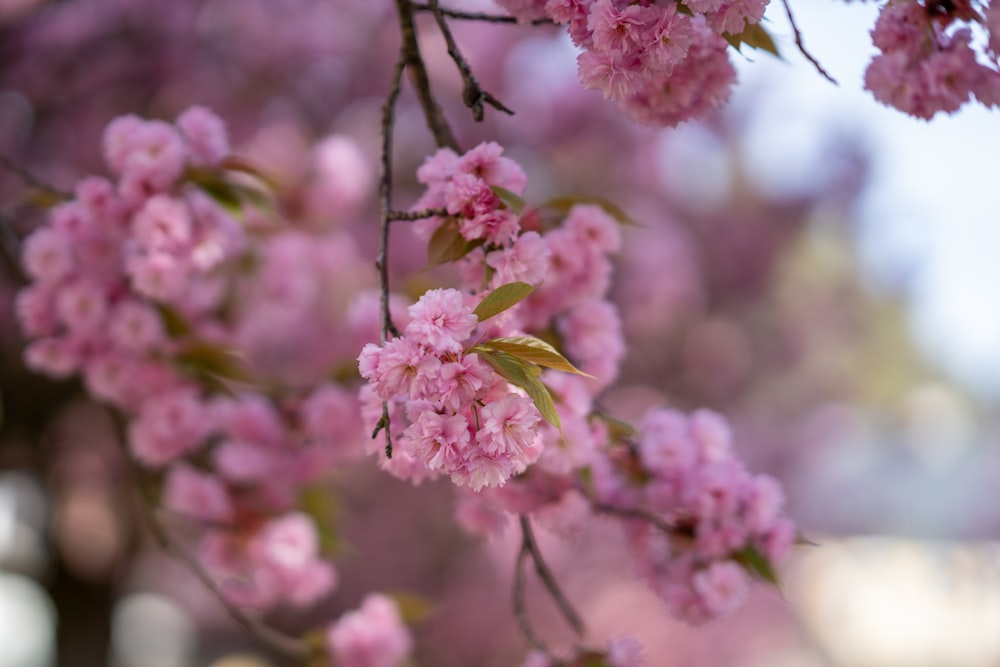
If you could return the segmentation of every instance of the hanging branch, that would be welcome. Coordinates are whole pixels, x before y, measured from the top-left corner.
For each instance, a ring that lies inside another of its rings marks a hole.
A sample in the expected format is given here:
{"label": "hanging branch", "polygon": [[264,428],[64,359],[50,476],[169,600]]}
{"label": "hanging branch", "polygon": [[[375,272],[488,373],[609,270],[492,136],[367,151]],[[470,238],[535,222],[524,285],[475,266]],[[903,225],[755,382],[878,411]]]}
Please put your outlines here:
{"label": "hanging branch", "polygon": [[401,52],[429,128],[438,147],[447,147],[458,151],[458,144],[431,89],[430,82],[420,50],[413,18],[414,6],[407,0],[396,0],[397,11],[402,38]]}
{"label": "hanging branch", "polygon": [[63,191],[47,183],[22,166],[5,154],[0,151],[0,166],[20,179],[30,188],[37,190],[58,200],[68,200],[72,198],[71,193]]}
{"label": "hanging branch", "polygon": [[651,525],[671,537],[675,536],[677,529],[665,520],[649,512],[639,509],[618,507],[611,505],[600,503],[592,503],[592,509],[599,513],[630,519],[643,521]]}
{"label": "hanging branch", "polygon": [[549,568],[536,542],[529,519],[522,514],[519,519],[522,536],[521,550],[519,554],[519,562],[526,555],[530,555],[534,564],[536,573],[561,611],[563,616],[578,636],[583,637],[586,631],[584,623],[574,608],[572,604],[561,590],[555,577]]}
{"label": "hanging branch", "polygon": [[461,75],[463,82],[463,103],[473,111],[474,120],[478,122],[483,120],[484,114],[484,103],[489,105],[496,109],[509,115],[514,115],[513,111],[507,107],[490,93],[482,88],[472,72],[469,64],[462,54],[438,5],[438,0],[429,0],[428,5],[446,41],[448,53],[456,65]]}
{"label": "hanging branch", "polygon": [[824,69],[817,59],[808,52],[805,47],[802,35],[798,27],[789,4],[788,0],[781,0],[794,33],[795,42],[800,52],[815,68],[819,74],[835,85],[839,85],[837,81]]}
{"label": "hanging branch", "polygon": [[21,255],[21,242],[13,228],[13,222],[6,213],[0,211],[0,253],[12,279],[19,285],[25,285],[30,281],[22,266],[19,259]]}
{"label": "hanging branch", "polygon": [[154,510],[156,503],[150,494],[146,485],[142,483],[145,473],[138,465],[125,446],[123,416],[112,410],[110,416],[119,435],[116,439],[120,445],[131,481],[130,485],[137,495],[137,503],[145,523],[161,549],[183,564],[201,583],[222,606],[230,618],[263,644],[283,655],[296,660],[306,660],[310,654],[309,647],[305,641],[279,631],[251,617],[227,600],[213,578],[206,572],[197,559],[172,538]]}
{"label": "hanging branch", "polygon": [[[500,24],[525,24],[534,26],[543,25],[557,25],[552,19],[546,18],[533,19],[529,21],[521,21],[514,16],[489,14],[481,12],[470,12],[444,8],[437,10],[443,15],[447,17],[459,20],[486,22]],[[422,12],[428,12],[433,11],[429,5],[425,3],[418,3],[414,2],[412,4],[415,11]]]}
{"label": "hanging branch", "polygon": [[418,211],[412,211],[408,212],[402,211],[390,211],[387,218],[391,221],[414,221],[434,217],[445,217],[449,215],[448,211],[442,207],[435,209],[429,209]]}
{"label": "hanging branch", "polygon": [[534,629],[528,617],[525,600],[524,563],[531,553],[523,540],[516,560],[515,567],[512,598],[515,616],[518,622],[519,628],[523,636],[532,647],[548,655],[550,654],[548,647]]}

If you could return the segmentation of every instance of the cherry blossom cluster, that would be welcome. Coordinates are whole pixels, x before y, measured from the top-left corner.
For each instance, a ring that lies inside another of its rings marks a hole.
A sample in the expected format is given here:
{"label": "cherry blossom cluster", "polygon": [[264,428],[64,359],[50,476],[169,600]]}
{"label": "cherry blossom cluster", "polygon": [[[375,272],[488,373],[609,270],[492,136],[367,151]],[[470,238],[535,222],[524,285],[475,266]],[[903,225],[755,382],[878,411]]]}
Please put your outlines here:
{"label": "cherry blossom cluster", "polygon": [[728,55],[729,42],[739,43],[745,30],[761,21],[769,0],[647,0],[640,2],[622,0],[497,0],[500,5],[522,19],[547,17],[567,26],[574,43],[583,49],[578,58],[578,72],[584,87],[601,91],[606,99],[618,102],[634,119],[647,124],[672,126],[704,115],[727,101],[736,76]]}
{"label": "cherry blossom cluster", "polygon": [[[449,250],[462,275],[462,290],[431,290],[412,307],[403,334],[381,347],[370,345],[360,357],[361,373],[371,384],[366,401],[369,422],[374,425],[386,400],[399,450],[419,460],[387,465],[403,477],[418,479],[428,472],[447,472],[461,486],[456,517],[470,531],[486,534],[498,533],[512,515],[529,515],[558,534],[577,534],[596,513],[622,517],[640,573],[652,584],[674,614],[696,624],[731,611],[741,602],[748,586],[747,572],[768,578],[789,548],[795,529],[781,514],[783,495],[776,481],[765,475],[752,476],[734,456],[728,426],[719,415],[704,410],[687,417],[672,411],[654,411],[645,419],[634,439],[621,435],[624,427],[596,409],[596,396],[614,379],[623,349],[616,311],[605,299],[611,272],[610,256],[621,245],[619,223],[599,205],[555,200],[531,210],[520,201],[525,179],[496,144],[484,144],[461,156],[444,149],[430,158],[417,174],[429,189],[414,207],[448,212],[417,223],[417,232],[430,243]],[[445,463],[462,451],[483,455],[470,445],[480,439],[475,413],[484,413],[494,400],[509,400],[511,379],[491,355],[503,350],[539,359],[506,343],[546,333],[587,373],[565,373],[558,363],[538,375],[557,413],[559,427],[536,418],[538,439],[531,444],[531,459],[520,463],[497,483],[470,484],[462,472],[455,476]],[[534,291],[515,305],[481,322],[474,314],[514,280],[532,284]],[[474,354],[477,368],[500,373],[468,373],[476,380],[453,381]],[[608,664],[638,664],[635,657]]]}
{"label": "cherry blossom cluster", "polygon": [[[18,294],[18,314],[23,329],[32,340],[25,353],[29,367],[59,377],[80,374],[89,393],[121,413],[130,455],[151,470],[159,490],[159,512],[200,527],[199,560],[231,604],[265,610],[278,605],[309,606],[330,593],[338,581],[314,518],[298,509],[302,490],[326,477],[337,464],[361,456],[363,438],[356,390],[328,378],[351,372],[353,351],[377,335],[377,295],[368,290],[372,271],[346,233],[296,231],[259,206],[260,191],[250,189],[255,180],[226,167],[230,152],[224,125],[211,111],[196,107],[184,112],[174,124],[128,116],[113,120],[104,134],[105,157],[115,180],[91,177],[77,185],[72,199],[53,208],[48,220],[26,240],[23,262],[32,283]],[[409,635],[388,599],[374,598],[330,628],[330,649],[343,667],[377,664],[396,665],[409,650]],[[370,662],[369,655],[391,656],[392,662]]]}
{"label": "cherry blossom cluster", "polygon": [[[917,0],[893,0],[883,6],[872,33],[873,42],[880,51],[869,65],[865,75],[865,86],[881,102],[922,119],[930,119],[938,112],[953,113],[972,98],[989,107],[1000,105],[1000,69],[996,60],[1000,54],[1000,5],[991,2],[982,14],[969,2],[947,3]],[[973,31],[973,26],[982,26],[988,34],[987,44],[977,53]]]}
{"label": "cherry blossom cluster", "polygon": [[778,482],[765,474],[751,475],[733,453],[731,431],[722,416],[704,409],[687,415],[671,410],[651,410],[642,421],[636,442],[602,460],[592,475],[594,498],[603,511],[627,517],[626,531],[637,569],[674,614],[690,623],[700,623],[727,614],[741,604],[748,590],[748,573],[775,584],[774,567],[786,557],[795,537],[794,524],[782,514],[784,495]]}
{"label": "cherry blossom cluster", "polygon": [[[415,222],[415,233],[428,242],[431,262],[457,261],[462,283],[460,290],[431,290],[409,309],[403,334],[380,346],[368,345],[359,358],[361,375],[371,384],[362,391],[366,420],[373,427],[382,426],[383,402],[388,404],[393,453],[381,465],[400,477],[417,481],[436,474],[448,474],[457,485],[476,490],[499,487],[540,458],[545,443],[561,441],[566,429],[578,430],[578,415],[561,408],[557,413],[549,393],[576,372],[576,386],[588,407],[594,395],[615,379],[624,349],[617,311],[606,299],[611,273],[610,255],[621,246],[618,222],[595,204],[572,204],[556,213],[560,223],[547,226],[545,206],[528,212],[520,198],[527,181],[519,165],[502,155],[502,147],[490,141],[460,156],[448,149],[438,150],[418,171],[418,178],[428,189],[413,208],[446,212]],[[516,290],[519,294],[495,310],[491,304],[502,302]],[[566,349],[579,369],[564,358],[558,348]],[[383,440],[374,440],[371,451],[382,451]],[[537,337],[545,332],[557,345]],[[542,367],[552,369],[536,378]]]}
{"label": "cherry blossom cluster", "polygon": [[409,310],[411,319],[402,336],[389,340],[384,346],[366,345],[359,358],[359,370],[379,399],[403,404],[409,425],[394,444],[411,460],[420,463],[428,473],[449,475],[455,484],[478,490],[486,486],[499,486],[513,475],[522,472],[538,458],[541,444],[535,428],[542,417],[530,398],[511,391],[507,381],[476,354],[467,350],[479,321],[468,302],[458,290],[438,289],[427,292]]}

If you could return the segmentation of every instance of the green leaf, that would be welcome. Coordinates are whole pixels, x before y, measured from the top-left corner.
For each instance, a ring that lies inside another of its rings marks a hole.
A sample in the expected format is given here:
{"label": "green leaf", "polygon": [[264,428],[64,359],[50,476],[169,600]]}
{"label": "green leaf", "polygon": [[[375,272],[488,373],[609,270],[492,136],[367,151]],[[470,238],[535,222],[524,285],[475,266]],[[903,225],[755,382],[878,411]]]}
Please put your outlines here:
{"label": "green leaf", "polygon": [[604,422],[608,426],[609,432],[609,437],[611,441],[618,441],[624,438],[629,438],[634,437],[638,433],[637,429],[630,424],[622,420],[616,418],[603,412],[594,412],[591,416]]}
{"label": "green leaf", "polygon": [[750,573],[763,581],[778,587],[780,584],[778,576],[772,564],[756,547],[750,545],[732,555],[734,560]]}
{"label": "green leaf", "polygon": [[525,200],[518,195],[511,191],[499,186],[490,186],[491,189],[506,207],[520,216],[526,205]]}
{"label": "green leaf", "polygon": [[205,343],[195,343],[178,356],[178,362],[182,368],[199,377],[211,380],[223,379],[244,383],[250,382],[252,378],[239,357],[231,350],[218,346]]}
{"label": "green leaf", "polygon": [[566,215],[576,205],[581,204],[598,206],[623,226],[638,227],[643,227],[627,215],[624,210],[609,200],[597,196],[577,195],[568,195],[551,198],[541,207],[550,209],[561,215]]}
{"label": "green leaf", "polygon": [[245,203],[266,212],[273,212],[273,203],[267,190],[248,184],[234,181],[217,172],[202,168],[191,168],[185,173],[188,179],[234,216],[241,215]]}
{"label": "green leaf", "polygon": [[485,342],[480,345],[508,353],[521,359],[538,365],[587,377],[593,377],[572,365],[564,356],[548,343],[538,338],[526,336],[496,338]]}
{"label": "green leaf", "polygon": [[169,337],[176,338],[190,334],[192,329],[190,325],[180,312],[168,305],[157,302],[156,307],[163,323],[165,331]]}
{"label": "green leaf", "polygon": [[475,308],[474,313],[481,322],[510,308],[518,303],[534,291],[532,286],[523,282],[514,282],[497,287]]}
{"label": "green leaf", "polygon": [[428,265],[432,267],[459,260],[480,244],[466,240],[460,233],[457,223],[453,219],[449,219],[435,230],[428,243]]}
{"label": "green leaf", "polygon": [[518,358],[504,352],[496,351],[484,351],[479,353],[480,357],[489,364],[503,377],[510,383],[522,388],[532,400],[542,417],[551,424],[561,429],[561,423],[551,395],[545,386],[532,371],[532,366]]}
{"label": "green leaf", "polygon": [[396,602],[400,616],[405,623],[412,626],[421,623],[437,613],[437,605],[430,600],[413,592],[403,591],[390,591],[385,594]]}
{"label": "green leaf", "polygon": [[753,48],[766,51],[780,58],[780,54],[771,36],[763,26],[758,23],[747,25],[743,32],[738,35],[733,35],[726,33],[723,35],[730,45],[740,51],[742,44],[745,44]]}

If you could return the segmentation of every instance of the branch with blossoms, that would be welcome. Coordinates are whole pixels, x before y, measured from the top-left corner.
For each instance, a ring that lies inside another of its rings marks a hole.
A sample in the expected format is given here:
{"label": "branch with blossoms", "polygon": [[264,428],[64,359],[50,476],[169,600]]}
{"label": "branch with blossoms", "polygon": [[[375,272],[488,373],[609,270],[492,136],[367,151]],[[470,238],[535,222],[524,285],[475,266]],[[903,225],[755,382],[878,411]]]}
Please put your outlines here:
{"label": "branch with blossoms", "polygon": [[[670,126],[706,115],[727,101],[735,77],[729,48],[777,49],[762,23],[764,0],[625,3],[612,0],[502,0],[507,19],[394,0],[401,44],[381,108],[378,248],[373,270],[346,232],[311,233],[289,221],[267,179],[232,156],[222,121],[203,107],[190,109],[171,122],[121,117],[106,128],[103,147],[111,178],[84,178],[26,241],[21,260],[32,283],[17,296],[18,317],[30,342],[24,355],[31,368],[59,377],[81,375],[89,393],[123,413],[128,450],[151,481],[151,528],[254,635],[273,636],[255,623],[255,614],[284,605],[309,607],[336,589],[338,574],[330,544],[338,537],[328,515],[301,499],[311,488],[327,486],[332,471],[367,456],[392,476],[412,482],[445,478],[455,487],[457,519],[474,534],[497,534],[512,519],[521,531],[511,602],[533,667],[633,667],[641,661],[635,641],[618,640],[601,649],[584,646],[584,623],[540,552],[534,526],[572,535],[597,514],[618,519],[637,571],[675,616],[696,625],[728,614],[742,602],[753,578],[772,584],[796,534],[775,479],[750,473],[735,455],[735,439],[722,415],[652,409],[634,429],[602,414],[597,400],[616,380],[625,349],[619,312],[608,297],[614,256],[622,247],[621,211],[590,197],[562,197],[528,204],[528,176],[494,141],[461,150],[436,94],[419,44],[415,13],[430,12],[463,81],[463,100],[478,121],[487,107],[510,111],[482,88],[451,31],[449,20],[562,25],[577,46],[580,81],[643,123]],[[873,35],[882,53],[872,65],[869,84],[897,70],[904,75],[877,94],[921,117],[960,106],[973,94],[987,103],[994,92],[997,11],[964,3],[887,3]],[[315,634],[271,642],[300,657],[303,641],[339,667],[372,664],[399,666],[412,654],[413,640],[397,601],[375,593]],[[400,94],[408,79],[438,148],[415,173],[424,190],[408,210],[395,209],[393,142]],[[428,266],[450,265],[458,273],[457,287],[430,289],[410,303],[390,288],[390,228],[404,220],[427,250]],[[567,648],[550,647],[528,619],[524,570],[530,559],[541,583],[581,642]],[[197,548],[180,549],[160,519],[166,515],[196,522]],[[971,30],[989,29],[985,47],[972,47]],[[994,59],[972,67],[978,49]],[[799,48],[805,50],[789,10]]]}

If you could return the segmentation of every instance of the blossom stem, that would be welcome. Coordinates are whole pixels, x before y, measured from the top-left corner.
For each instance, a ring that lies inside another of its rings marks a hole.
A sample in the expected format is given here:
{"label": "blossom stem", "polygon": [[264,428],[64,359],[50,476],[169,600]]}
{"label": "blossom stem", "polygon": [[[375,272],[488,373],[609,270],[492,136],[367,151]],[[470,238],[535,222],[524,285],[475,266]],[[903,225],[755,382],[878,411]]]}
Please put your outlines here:
{"label": "blossom stem", "polygon": [[572,604],[561,590],[555,577],[549,568],[539,548],[534,536],[529,519],[522,514],[519,518],[522,536],[521,554],[527,553],[532,559],[536,573],[550,594],[566,620],[578,636],[583,637],[586,631],[584,623]]}
{"label": "blossom stem", "polygon": [[802,35],[795,20],[791,9],[788,0],[781,0],[793,31],[796,45],[801,53],[815,68],[819,74],[835,85],[839,85],[837,81],[824,69],[817,59],[806,50]]}
{"label": "blossom stem", "polygon": [[478,122],[484,119],[484,103],[508,115],[514,115],[513,111],[506,106],[490,93],[482,88],[472,72],[469,64],[458,47],[445,18],[438,4],[438,0],[429,0],[428,6],[436,21],[446,41],[448,52],[459,71],[463,81],[463,100],[466,106],[472,110],[474,120]]}

